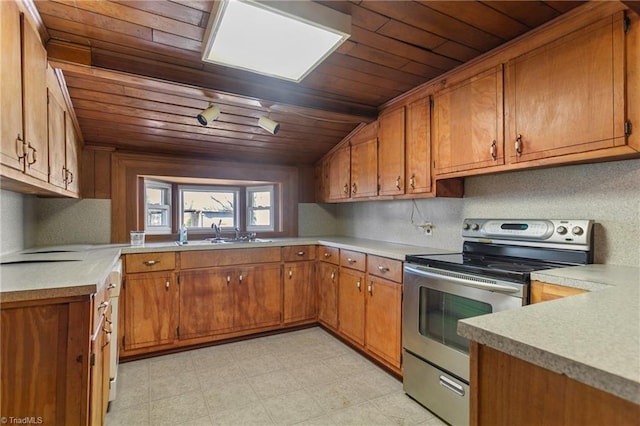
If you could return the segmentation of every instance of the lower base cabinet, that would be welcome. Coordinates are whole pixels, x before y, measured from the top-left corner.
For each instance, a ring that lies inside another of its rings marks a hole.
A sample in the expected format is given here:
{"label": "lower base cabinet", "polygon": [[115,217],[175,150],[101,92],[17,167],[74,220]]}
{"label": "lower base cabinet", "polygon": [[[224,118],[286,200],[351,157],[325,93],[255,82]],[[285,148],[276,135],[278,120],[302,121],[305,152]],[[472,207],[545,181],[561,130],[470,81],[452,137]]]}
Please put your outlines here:
{"label": "lower base cabinet", "polygon": [[375,277],[369,277],[367,281],[366,307],[365,314],[366,319],[365,338],[366,348],[395,367],[400,368],[401,362],[401,311],[402,285],[394,282]]}
{"label": "lower base cabinet", "polygon": [[338,287],[339,271],[336,264],[325,262],[319,262],[317,266],[317,274],[316,274],[318,290],[318,319],[320,323],[334,330],[338,329]]}
{"label": "lower base cabinet", "polygon": [[338,298],[338,332],[350,339],[359,345],[364,346],[365,340],[365,315],[364,272],[362,272],[342,267],[340,270],[340,276]]}
{"label": "lower base cabinet", "polygon": [[527,362],[476,342],[471,342],[471,400],[470,422],[471,426],[496,425],[616,425],[636,425],[640,416],[640,406],[567,377]]}
{"label": "lower base cabinet", "polygon": [[301,262],[289,262],[284,264],[284,274],[283,278],[284,294],[284,311],[283,318],[284,324],[315,320],[317,315],[317,296],[316,281],[314,278],[314,262],[306,261]]}

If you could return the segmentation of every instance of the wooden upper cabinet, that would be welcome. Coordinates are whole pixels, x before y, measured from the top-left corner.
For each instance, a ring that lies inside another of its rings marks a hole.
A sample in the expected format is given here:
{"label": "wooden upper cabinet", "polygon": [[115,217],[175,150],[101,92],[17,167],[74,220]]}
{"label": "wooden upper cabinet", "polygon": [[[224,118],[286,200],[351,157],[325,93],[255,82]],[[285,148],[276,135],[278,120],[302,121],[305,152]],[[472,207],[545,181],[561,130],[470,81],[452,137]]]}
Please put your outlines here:
{"label": "wooden upper cabinet", "polygon": [[433,125],[433,145],[434,173],[438,175],[494,166],[504,164],[503,137],[503,76],[502,65],[499,65],[451,87],[442,90],[434,96]]}
{"label": "wooden upper cabinet", "polygon": [[405,157],[406,167],[406,184],[405,193],[410,194],[431,193],[431,110],[429,98],[423,98],[408,105],[406,112]]}
{"label": "wooden upper cabinet", "polygon": [[66,189],[67,176],[66,171],[66,115],[64,99],[55,74],[52,68],[48,66],[47,71],[47,105],[49,157],[49,183],[57,186],[61,188]]}
{"label": "wooden upper cabinet", "polygon": [[22,90],[21,77],[22,73],[21,60],[20,12],[15,2],[9,1],[0,1],[0,46],[2,54],[2,66],[0,66],[0,102],[2,106],[0,110],[0,164],[19,170],[23,170],[25,164],[19,160],[23,153],[22,141],[24,140],[22,106]]}
{"label": "wooden upper cabinet", "polygon": [[378,192],[377,171],[377,139],[374,134],[374,137],[364,140],[358,140],[352,139],[351,144],[351,198],[376,196]]}
{"label": "wooden upper cabinet", "polygon": [[507,100],[507,153],[510,163],[522,162],[625,145],[625,37],[623,20],[624,16],[621,12],[556,40],[517,58],[508,63],[506,76]]}
{"label": "wooden upper cabinet", "polygon": [[328,174],[329,194],[329,200],[334,201],[349,198],[350,192],[350,147],[345,145],[334,152],[329,158],[329,162],[328,166],[329,170]]}
{"label": "wooden upper cabinet", "polygon": [[405,193],[405,108],[402,107],[397,109],[382,113],[379,118],[378,141],[379,195],[400,195]]}
{"label": "wooden upper cabinet", "polygon": [[47,87],[46,83],[47,57],[46,51],[37,32],[23,15],[23,31],[22,50],[23,72],[23,98],[24,132],[26,147],[26,173],[42,181],[48,182],[48,149],[47,126]]}
{"label": "wooden upper cabinet", "polygon": [[65,113],[66,153],[65,157],[66,161],[66,175],[67,179],[66,184],[66,189],[78,195],[80,191],[80,183],[79,152],[78,144],[79,144],[78,136],[69,112]]}

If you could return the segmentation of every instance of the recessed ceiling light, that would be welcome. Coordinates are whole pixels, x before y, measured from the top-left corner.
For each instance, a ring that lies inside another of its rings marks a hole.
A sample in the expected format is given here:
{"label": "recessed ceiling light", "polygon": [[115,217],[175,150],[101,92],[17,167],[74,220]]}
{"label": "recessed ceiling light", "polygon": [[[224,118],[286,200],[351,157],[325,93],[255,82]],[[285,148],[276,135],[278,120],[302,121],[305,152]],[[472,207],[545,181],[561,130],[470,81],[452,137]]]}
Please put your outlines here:
{"label": "recessed ceiling light", "polygon": [[216,15],[212,14],[203,52],[203,60],[214,63],[292,81],[299,82],[350,36],[351,17],[322,5],[306,0],[259,2],[252,0],[225,0],[220,2]]}

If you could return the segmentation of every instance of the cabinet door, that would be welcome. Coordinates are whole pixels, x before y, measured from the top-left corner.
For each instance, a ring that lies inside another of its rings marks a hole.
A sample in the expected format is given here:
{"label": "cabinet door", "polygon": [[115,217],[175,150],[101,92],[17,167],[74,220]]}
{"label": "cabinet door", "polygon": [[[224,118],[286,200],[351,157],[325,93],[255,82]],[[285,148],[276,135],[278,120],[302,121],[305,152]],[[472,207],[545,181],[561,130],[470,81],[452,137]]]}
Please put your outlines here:
{"label": "cabinet door", "polygon": [[364,304],[365,286],[363,273],[346,268],[341,268],[340,273],[338,303],[339,331],[346,336],[361,345],[364,345],[364,321],[365,317]]}
{"label": "cabinet door", "polygon": [[[235,328],[246,329],[278,325],[281,321],[282,303],[281,268],[279,264],[241,268],[235,284],[235,300],[236,312],[234,324]],[[242,274],[242,280],[239,279]]]}
{"label": "cabinet door", "polygon": [[333,153],[329,158],[329,199],[333,201],[348,198],[350,193],[350,146],[344,146]]}
{"label": "cabinet door", "polygon": [[315,319],[317,312],[317,294],[314,276],[314,262],[306,261],[301,262],[290,262],[284,264],[284,324]]}
{"label": "cabinet door", "polygon": [[180,273],[180,312],[179,316],[180,338],[190,338],[217,334],[232,331],[234,327],[235,303],[234,291],[239,284],[240,276],[235,269],[212,268],[210,269],[184,272]]}
{"label": "cabinet door", "polygon": [[66,113],[64,105],[59,97],[54,92],[55,89],[50,88],[47,90],[48,102],[48,130],[49,152],[49,168],[50,172],[49,179],[49,183],[64,189],[66,186],[66,168],[65,166],[66,142],[65,117]]}
{"label": "cabinet door", "polygon": [[323,262],[319,262],[317,275],[319,302],[318,305],[318,320],[336,330],[338,326],[338,308],[337,304],[338,298],[338,267],[334,264]]}
{"label": "cabinet door", "polygon": [[502,66],[498,66],[482,73],[468,80],[443,90],[434,96],[434,131],[433,150],[435,174],[443,174],[504,164],[503,143],[503,77]]}
{"label": "cabinet door", "polygon": [[404,180],[405,172],[405,111],[404,107],[382,114],[379,119],[378,141],[379,143],[378,149],[379,181],[379,195],[400,195],[405,193],[405,184]]}
{"label": "cabinet door", "polygon": [[47,128],[47,94],[46,79],[47,55],[36,30],[31,25],[23,15],[23,48],[22,52],[23,68],[23,98],[24,130],[27,147],[27,162],[26,173],[42,181],[48,182],[48,151]]}
{"label": "cabinet door", "polygon": [[67,181],[67,190],[79,195],[80,188],[79,183],[79,175],[78,144],[78,140],[74,125],[69,113],[68,111],[65,115],[66,125],[65,124],[66,135],[66,168],[68,172]]}
{"label": "cabinet door", "polygon": [[625,38],[622,21],[623,13],[607,18],[557,40],[509,62],[507,75],[508,103],[508,137],[507,150],[510,162],[518,162],[612,147],[625,144],[624,125]]}
{"label": "cabinet door", "polygon": [[0,164],[23,171],[24,165],[19,159],[23,154],[23,147],[22,143],[24,139],[23,128],[21,68],[21,52],[20,13],[15,1],[0,1],[0,46],[2,54],[2,66],[0,66],[0,116]]}
{"label": "cabinet door", "polygon": [[99,327],[94,334],[91,344],[91,351],[93,355],[93,363],[90,374],[90,405],[89,409],[91,422],[90,425],[102,425],[106,416],[109,399],[110,371],[110,345],[112,344],[110,340],[110,327],[109,323],[111,316],[111,306],[109,306],[107,311],[102,319]]}
{"label": "cabinet door", "polygon": [[401,344],[401,306],[402,288],[401,284],[371,276],[367,280],[366,311],[366,334],[365,338],[366,346],[369,350],[387,361],[395,367],[400,367]]}
{"label": "cabinet door", "polygon": [[135,275],[128,275],[125,280],[124,295],[124,349],[126,350],[164,344],[173,342],[176,335],[176,322],[175,318],[178,305],[178,290],[173,274],[139,274]]}
{"label": "cabinet door", "polygon": [[356,143],[352,142],[351,149],[351,161],[350,165],[351,177],[351,198],[376,196],[378,192],[377,157],[377,138],[368,139],[368,140]]}
{"label": "cabinet door", "polygon": [[405,144],[406,166],[406,193],[411,194],[427,193],[431,192],[431,132],[430,101],[428,98],[424,98],[412,103],[407,107]]}

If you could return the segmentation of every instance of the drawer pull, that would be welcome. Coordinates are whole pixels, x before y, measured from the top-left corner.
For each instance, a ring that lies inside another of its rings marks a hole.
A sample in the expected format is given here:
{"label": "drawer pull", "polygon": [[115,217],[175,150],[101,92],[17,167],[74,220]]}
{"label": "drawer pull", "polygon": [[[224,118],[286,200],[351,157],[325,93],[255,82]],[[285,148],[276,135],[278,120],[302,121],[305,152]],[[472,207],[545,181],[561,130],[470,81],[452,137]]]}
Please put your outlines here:
{"label": "drawer pull", "polygon": [[452,380],[446,377],[447,376],[440,375],[439,378],[439,384],[444,387],[448,389],[456,394],[460,396],[464,396],[465,392],[463,387]]}
{"label": "drawer pull", "polygon": [[331,257],[331,253],[325,252],[324,255],[325,258],[327,258]]}
{"label": "drawer pull", "polygon": [[98,311],[105,309],[109,306],[109,302],[108,301],[104,301],[102,302],[101,302],[97,309],[98,309]]}
{"label": "drawer pull", "polygon": [[387,267],[380,265],[379,264],[378,269],[379,271],[383,273],[388,272],[389,272],[390,269]]}
{"label": "drawer pull", "polygon": [[348,263],[352,264],[356,263],[356,260],[351,258],[348,258],[347,261]]}
{"label": "drawer pull", "polygon": [[305,251],[300,251],[296,253],[298,257],[299,256],[305,256]]}
{"label": "drawer pull", "polygon": [[147,260],[149,261],[144,261],[143,264],[147,266],[152,266],[157,264],[160,263],[160,260]]}

